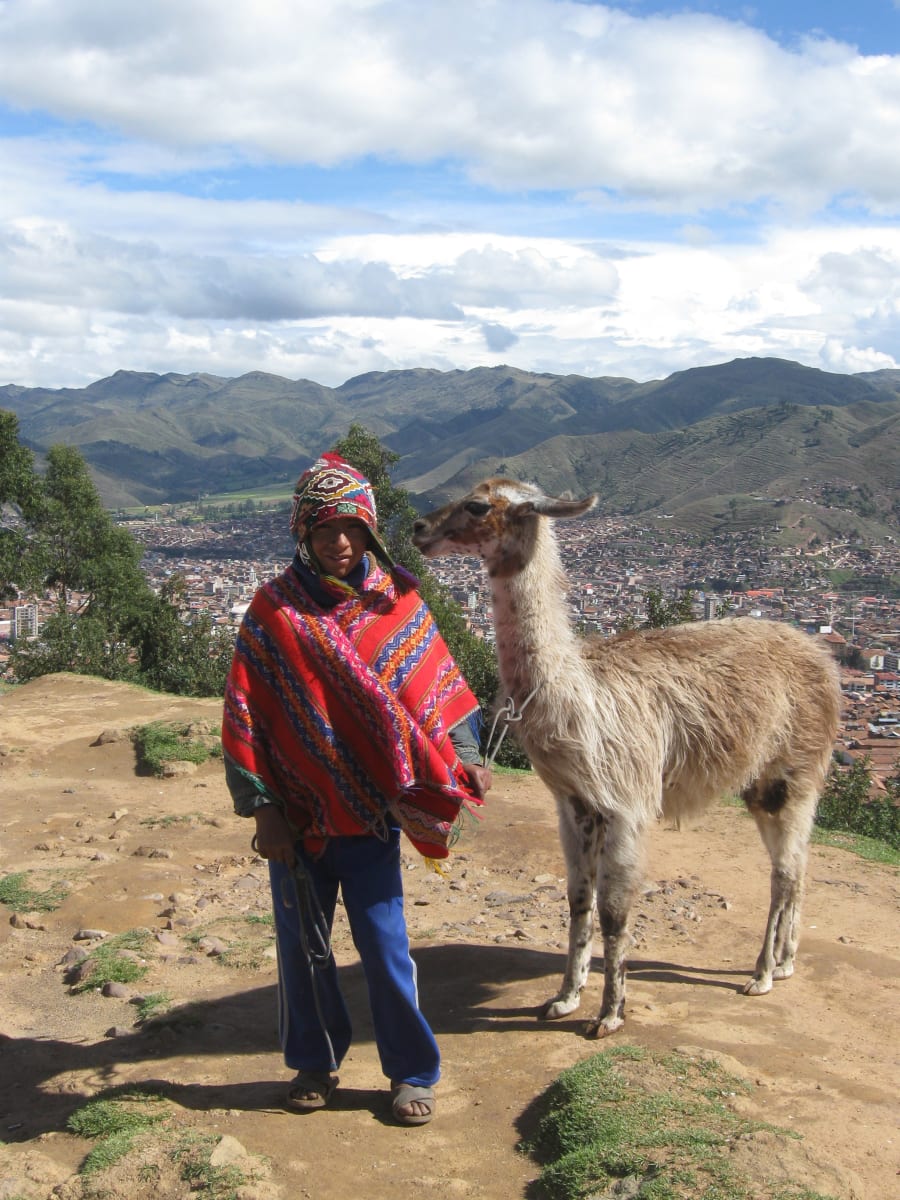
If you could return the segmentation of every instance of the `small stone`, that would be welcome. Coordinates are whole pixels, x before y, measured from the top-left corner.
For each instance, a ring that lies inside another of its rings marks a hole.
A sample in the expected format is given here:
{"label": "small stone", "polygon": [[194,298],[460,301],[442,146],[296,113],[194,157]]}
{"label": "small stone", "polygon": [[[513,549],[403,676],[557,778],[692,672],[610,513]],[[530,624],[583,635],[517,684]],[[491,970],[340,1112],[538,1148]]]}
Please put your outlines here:
{"label": "small stone", "polygon": [[156,940],[162,945],[177,945],[179,940],[175,934],[168,931],[163,930],[156,933]]}
{"label": "small stone", "polygon": [[73,936],[73,941],[87,941],[103,939],[109,936],[109,932],[101,929],[95,929],[85,928],[77,931]]}
{"label": "small stone", "polygon": [[71,947],[62,958],[57,965],[70,967],[82,962],[88,957],[87,951],[80,947]]}
{"label": "small stone", "polygon": [[162,764],[161,773],[163,778],[180,778],[194,774],[197,770],[197,764],[185,761],[173,761]]}
{"label": "small stone", "polygon": [[133,1031],[128,1027],[113,1026],[105,1032],[104,1036],[108,1038],[118,1038],[131,1036]]}
{"label": "small stone", "polygon": [[228,945],[221,939],[214,937],[203,937],[198,943],[199,948],[204,950],[208,956],[219,956],[227,951]]}
{"label": "small stone", "polygon": [[119,821],[128,814],[129,809],[115,809],[110,815],[110,820]]}
{"label": "small stone", "polygon": [[94,964],[92,960],[86,957],[84,960],[78,963],[67,973],[65,978],[67,983],[71,986],[80,985],[88,980],[94,969]]}
{"label": "small stone", "polygon": [[122,730],[111,728],[103,730],[91,744],[91,746],[98,746],[122,741],[126,736]]}
{"label": "small stone", "polygon": [[214,1167],[225,1167],[247,1159],[249,1156],[247,1151],[237,1139],[230,1135],[223,1135],[217,1146],[211,1153],[209,1159],[210,1165]]}
{"label": "small stone", "polygon": [[101,990],[104,997],[119,998],[129,998],[131,994],[129,989],[122,983],[114,981],[107,981],[103,986]]}

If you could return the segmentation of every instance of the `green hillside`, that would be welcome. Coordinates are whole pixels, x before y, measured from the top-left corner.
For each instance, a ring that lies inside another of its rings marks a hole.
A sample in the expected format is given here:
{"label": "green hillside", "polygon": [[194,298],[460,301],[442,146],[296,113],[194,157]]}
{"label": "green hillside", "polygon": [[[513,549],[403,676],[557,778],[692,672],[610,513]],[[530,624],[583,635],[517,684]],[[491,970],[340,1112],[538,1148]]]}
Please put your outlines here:
{"label": "green hillside", "polygon": [[426,369],[366,374],[336,388],[255,372],[230,380],[216,376],[121,372],[82,389],[0,388],[0,406],[18,414],[22,437],[39,454],[56,441],[76,446],[90,464],[102,497],[111,506],[157,504],[292,482],[299,470],[358,421],[400,455],[394,478],[428,506],[494,472],[533,479],[551,491],[597,492],[602,511],[641,514],[697,532],[713,531],[723,520],[782,524],[786,501],[802,501],[818,527],[877,537],[897,530],[896,487],[900,457],[900,370],[849,376],[829,373],[779,359],[740,359],[643,384],[623,378],[540,375],[507,366],[448,372]]}

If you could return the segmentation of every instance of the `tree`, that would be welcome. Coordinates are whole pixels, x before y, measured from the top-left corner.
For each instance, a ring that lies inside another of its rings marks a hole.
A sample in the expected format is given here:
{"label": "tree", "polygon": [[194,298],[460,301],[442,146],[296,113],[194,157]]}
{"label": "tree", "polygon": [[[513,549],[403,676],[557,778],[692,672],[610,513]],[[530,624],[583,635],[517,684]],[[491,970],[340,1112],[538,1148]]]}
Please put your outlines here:
{"label": "tree", "polygon": [[651,589],[645,596],[648,613],[644,628],[660,628],[693,621],[693,591],[687,590],[677,599],[667,600],[660,589]]}
{"label": "tree", "polygon": [[208,614],[191,614],[187,608],[185,583],[182,577],[176,575],[165,584],[159,596],[155,596],[134,624],[131,631],[137,663],[138,679],[149,688],[181,695],[206,696],[222,696],[235,644],[231,630],[214,625]]}
{"label": "tree", "polygon": [[22,556],[26,545],[24,511],[30,506],[34,491],[34,468],[32,452],[20,444],[18,418],[12,413],[0,409],[0,600],[14,598],[18,593],[18,585],[22,575]]}
{"label": "tree", "polygon": [[96,614],[121,610],[149,590],[140,568],[141,549],[127,531],[117,528],[103,507],[82,456],[72,447],[57,445],[48,450],[46,475],[35,482],[24,512],[29,526],[21,568],[23,578],[33,587],[55,593],[58,611],[65,612],[73,592],[81,593],[78,609]]}
{"label": "tree", "polygon": [[115,526],[102,505],[83,459],[75,448],[59,445],[49,449],[44,479],[35,476],[30,452],[18,453],[15,423],[0,419],[0,445],[4,451],[0,481],[3,496],[17,499],[21,512],[21,529],[16,532],[15,560],[3,560],[4,581],[26,590],[52,593],[57,611],[43,623],[39,639],[15,643],[10,660],[15,679],[23,682],[51,672],[66,671],[136,682],[178,694],[222,695],[233,646],[230,631],[216,628],[206,614],[190,620],[184,602],[184,588],[174,581],[157,597],[140,569],[141,548],[127,531]]}
{"label": "tree", "polygon": [[366,476],[375,491],[379,530],[391,555],[402,565],[420,577],[427,571],[424,560],[411,541],[412,527],[417,514],[408,492],[391,481],[390,470],[400,460],[399,455],[383,446],[375,435],[357,423],[352,423],[346,436],[335,443],[333,450]]}

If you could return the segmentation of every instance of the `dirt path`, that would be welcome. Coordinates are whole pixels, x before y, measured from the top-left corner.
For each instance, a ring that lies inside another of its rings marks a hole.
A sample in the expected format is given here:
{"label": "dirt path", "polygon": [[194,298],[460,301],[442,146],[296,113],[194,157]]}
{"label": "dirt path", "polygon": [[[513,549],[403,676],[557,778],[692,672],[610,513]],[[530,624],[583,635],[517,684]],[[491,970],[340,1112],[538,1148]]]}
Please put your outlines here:
{"label": "dirt path", "polygon": [[[271,1165],[247,1197],[384,1198],[407,1194],[517,1200],[538,1169],[516,1150],[521,1114],[559,1071],[600,1048],[582,1036],[582,1019],[599,1005],[600,974],[591,976],[580,1013],[552,1025],[536,1021],[536,1007],[555,990],[564,957],[566,907],[552,801],[537,779],[504,776],[491,793],[486,818],[461,844],[446,880],[427,871],[412,850],[407,857],[407,904],[423,1003],[443,1047],[444,1071],[436,1120],[424,1131],[391,1126],[367,1015],[363,981],[340,914],[334,941],[358,1035],[333,1109],[306,1117],[287,1114],[280,1106],[287,1076],[276,1048],[272,951],[265,866],[249,849],[249,826],[233,818],[218,763],[165,781],[136,776],[132,746],[125,738],[94,745],[99,734],[158,719],[218,719],[218,704],[167,698],[119,684],[55,675],[0,697],[0,786],[3,808],[0,875],[27,870],[38,880],[65,879],[72,892],[57,911],[11,920],[2,909],[0,1027],[0,1195],[80,1197],[74,1174],[90,1144],[64,1132],[67,1116],[97,1091],[120,1083],[158,1081],[187,1124],[233,1138]],[[752,824],[739,809],[722,806],[689,831],[654,830],[645,895],[638,906],[626,1028],[619,1037],[652,1049],[685,1048],[713,1055],[753,1085],[745,1110],[802,1134],[789,1167],[814,1188],[848,1200],[881,1200],[898,1195],[897,986],[900,935],[897,873],[836,850],[813,848],[798,974],[759,1000],[738,994],[755,960],[768,900],[767,861]],[[122,931],[150,929],[149,976],[120,997],[70,993],[61,963],[81,930]],[[149,1030],[137,1026],[132,994],[170,995],[167,1018]]]}

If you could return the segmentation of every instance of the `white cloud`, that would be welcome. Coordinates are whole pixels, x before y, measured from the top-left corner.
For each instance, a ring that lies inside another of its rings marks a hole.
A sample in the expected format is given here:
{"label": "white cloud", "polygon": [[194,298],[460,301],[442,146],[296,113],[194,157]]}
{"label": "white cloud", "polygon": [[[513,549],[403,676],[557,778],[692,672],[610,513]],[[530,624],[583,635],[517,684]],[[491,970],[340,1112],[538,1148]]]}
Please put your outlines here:
{"label": "white cloud", "polygon": [[436,0],[332,1],[230,0],[225,17],[219,0],[171,0],[142,7],[75,0],[19,0],[0,9],[0,93],[9,103],[100,126],[171,150],[229,148],[241,155],[282,162],[330,165],[373,154],[415,163],[451,157],[492,187],[605,187],[660,205],[719,204],[785,194],[814,205],[843,190],[896,199],[900,185],[900,159],[893,151],[900,128],[900,61],[886,56],[864,58],[836,42],[810,41],[790,52],[748,27],[698,13],[640,20],[615,9],[546,0],[505,0],[449,6]]}
{"label": "white cloud", "polygon": [[[863,56],[835,41],[808,38],[789,51],[749,27],[696,13],[640,19],[620,10],[559,0],[329,0],[162,0],[138,7],[99,0],[0,0],[0,102],[15,110],[0,147],[0,376],[22,384],[84,382],[121,368],[237,373],[257,368],[334,384],[362,371],[416,366],[467,367],[511,360],[524,369],[651,377],[739,355],[772,354],[845,371],[900,363],[900,155],[900,56]],[[280,192],[270,199],[269,176],[281,169]]]}

